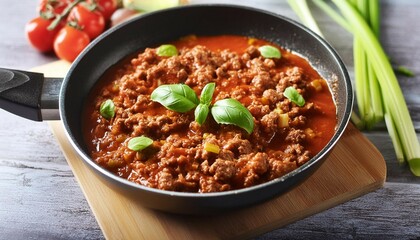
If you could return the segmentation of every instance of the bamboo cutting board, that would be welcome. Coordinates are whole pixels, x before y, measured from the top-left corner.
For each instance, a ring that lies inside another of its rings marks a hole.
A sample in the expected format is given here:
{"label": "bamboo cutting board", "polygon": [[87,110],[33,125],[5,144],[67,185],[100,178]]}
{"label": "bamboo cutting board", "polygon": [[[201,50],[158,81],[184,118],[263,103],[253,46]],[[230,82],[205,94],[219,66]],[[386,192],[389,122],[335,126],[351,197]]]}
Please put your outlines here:
{"label": "bamboo cutting board", "polygon": [[[164,213],[145,208],[104,185],[79,158],[67,139],[64,130],[60,121],[53,121],[50,125],[79,184],[104,234],[107,239],[238,239],[249,238],[286,225],[360,196],[376,189],[382,186],[386,177],[386,167],[384,159],[371,142],[350,124],[328,159],[312,176],[300,185],[287,193],[262,204],[216,216],[184,216]],[[69,63],[58,61],[32,69],[52,77],[63,76],[69,68]]]}

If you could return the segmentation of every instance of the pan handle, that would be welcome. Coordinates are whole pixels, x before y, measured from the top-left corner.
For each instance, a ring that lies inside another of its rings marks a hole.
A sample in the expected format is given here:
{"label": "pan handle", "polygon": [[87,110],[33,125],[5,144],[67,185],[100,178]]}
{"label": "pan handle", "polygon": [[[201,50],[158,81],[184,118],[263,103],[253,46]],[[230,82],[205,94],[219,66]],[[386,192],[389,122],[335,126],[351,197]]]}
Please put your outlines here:
{"label": "pan handle", "polygon": [[0,108],[22,117],[35,121],[52,120],[59,120],[60,118],[58,108],[59,110],[59,93],[62,83],[62,79],[58,78],[44,78],[44,74],[17,70],[0,68]]}

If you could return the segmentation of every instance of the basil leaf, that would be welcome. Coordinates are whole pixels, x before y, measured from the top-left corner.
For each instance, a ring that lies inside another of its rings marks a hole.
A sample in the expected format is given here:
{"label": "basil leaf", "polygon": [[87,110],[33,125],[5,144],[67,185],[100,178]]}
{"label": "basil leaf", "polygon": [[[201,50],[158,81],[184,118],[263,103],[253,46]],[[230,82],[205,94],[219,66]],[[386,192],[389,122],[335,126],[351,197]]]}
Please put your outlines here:
{"label": "basil leaf", "polygon": [[202,125],[205,121],[208,115],[209,111],[209,105],[200,103],[195,110],[194,115],[195,113],[195,121],[200,125]]}
{"label": "basil leaf", "polygon": [[211,102],[215,88],[215,85],[217,85],[213,82],[205,85],[205,86],[202,90],[200,98],[200,103],[209,105]]}
{"label": "basil leaf", "polygon": [[196,107],[199,103],[197,96],[193,89],[191,89],[188,85],[182,84],[171,84],[169,85],[162,85],[157,88],[152,92],[151,97],[152,100],[158,102],[170,110],[178,112],[186,112]]}
{"label": "basil leaf", "polygon": [[300,107],[304,106],[305,102],[304,98],[303,97],[294,87],[291,86],[286,88],[283,94],[286,97],[294,103]]}
{"label": "basil leaf", "polygon": [[146,148],[152,144],[153,142],[153,140],[147,137],[141,136],[137,137],[135,137],[129,140],[128,144],[128,148],[131,150],[136,151],[140,151]]}
{"label": "basil leaf", "polygon": [[258,48],[258,49],[263,57],[268,58],[275,58],[279,59],[281,58],[281,54],[278,48],[269,45],[265,45]]}
{"label": "basil leaf", "polygon": [[100,112],[101,116],[108,120],[109,120],[115,116],[115,106],[112,100],[110,99],[109,99],[105,101],[100,105]]}
{"label": "basil leaf", "polygon": [[164,56],[169,57],[178,55],[178,53],[177,48],[173,45],[169,44],[165,44],[163,45],[162,45],[158,48],[156,53],[157,53],[158,56]]}
{"label": "basil leaf", "polygon": [[250,134],[253,130],[254,126],[254,122],[253,117],[247,108],[246,108],[238,101],[231,98],[220,100],[215,103],[211,109],[211,112],[216,122],[220,124],[232,124],[242,128]]}

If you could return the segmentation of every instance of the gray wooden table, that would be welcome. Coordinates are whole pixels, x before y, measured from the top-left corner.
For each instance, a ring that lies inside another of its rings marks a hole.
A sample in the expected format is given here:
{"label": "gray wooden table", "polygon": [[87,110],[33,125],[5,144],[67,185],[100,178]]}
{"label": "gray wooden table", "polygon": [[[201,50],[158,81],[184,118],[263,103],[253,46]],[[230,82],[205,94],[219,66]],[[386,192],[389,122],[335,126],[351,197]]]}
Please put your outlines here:
{"label": "gray wooden table", "polygon": [[[19,118],[0,109],[0,239],[102,239],[103,235],[55,139],[46,123],[38,123]],[[259,239],[420,239],[420,179],[413,176],[406,166],[398,166],[389,137],[383,127],[373,131],[364,133],[378,148],[386,160],[388,178],[383,188],[341,205],[258,237]],[[420,129],[420,26],[418,19],[420,12],[420,1],[382,1],[382,30],[381,39],[390,58],[398,65],[405,65],[415,72],[416,76],[412,78],[398,76],[418,133]],[[37,1],[31,0],[8,1],[0,0],[0,67],[26,69],[56,60],[55,56],[39,54],[28,45],[24,36],[24,24],[36,15],[35,8]],[[352,61],[351,36],[340,29],[318,10],[314,12],[326,37],[338,51],[352,73]],[[295,15],[284,1],[267,0],[241,1],[226,0],[217,2],[244,4],[269,10],[296,19]],[[192,3],[216,2],[200,0]]]}

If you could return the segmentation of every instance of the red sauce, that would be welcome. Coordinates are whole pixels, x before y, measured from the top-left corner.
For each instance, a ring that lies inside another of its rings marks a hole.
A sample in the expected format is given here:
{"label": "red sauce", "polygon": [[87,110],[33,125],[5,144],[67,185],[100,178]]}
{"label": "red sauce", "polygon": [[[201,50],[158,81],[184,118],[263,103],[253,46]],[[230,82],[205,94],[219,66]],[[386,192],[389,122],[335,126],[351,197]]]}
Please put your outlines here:
{"label": "red sauce", "polygon": [[[336,108],[327,84],[305,59],[267,41],[240,36],[224,35],[220,36],[198,37],[191,35],[183,38],[173,43],[180,52],[179,56],[171,58],[156,56],[156,49],[148,49],[108,70],[90,96],[85,113],[84,135],[93,159],[99,164],[120,176],[137,183],[156,188],[175,191],[203,192],[222,191],[247,187],[271,180],[295,169],[309,160],[325,146],[334,134],[336,125]],[[193,110],[186,113],[176,113],[150,100],[150,94],[159,84],[185,83],[194,89],[198,96],[207,82],[216,82],[216,88],[212,102],[229,97],[237,99],[250,111],[254,118],[255,128],[250,135],[237,126],[217,124],[210,116],[202,126],[194,122]],[[155,140],[153,145],[140,152],[131,151],[126,145],[132,137],[143,135]],[[282,91],[288,86],[293,86],[301,92],[306,102],[305,106],[299,107],[284,97]],[[114,118],[110,120],[104,119],[99,112],[99,105],[107,99],[112,99],[116,106],[116,113]],[[263,45],[272,45],[281,50],[281,59],[264,59],[256,48]],[[208,142],[220,148],[220,153],[207,152],[204,147]],[[288,126],[279,126],[279,114],[285,114],[289,117]]]}

